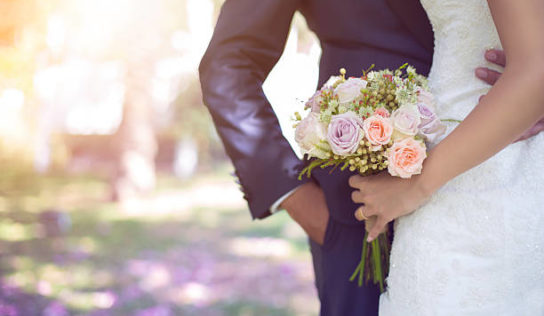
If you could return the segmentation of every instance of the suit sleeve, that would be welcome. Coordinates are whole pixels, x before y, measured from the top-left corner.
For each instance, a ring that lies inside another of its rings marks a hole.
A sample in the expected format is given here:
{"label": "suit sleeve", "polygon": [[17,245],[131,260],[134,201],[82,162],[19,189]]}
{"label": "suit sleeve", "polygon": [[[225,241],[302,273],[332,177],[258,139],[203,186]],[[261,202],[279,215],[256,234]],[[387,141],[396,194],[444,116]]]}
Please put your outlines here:
{"label": "suit sleeve", "polygon": [[227,0],[223,6],[210,44],[201,62],[199,70],[204,102],[210,112],[227,153],[232,161],[253,218],[263,218],[270,215],[270,207],[279,198],[308,180],[301,181],[297,179],[302,163],[295,154],[282,134],[278,120],[262,89],[263,83],[271,70],[281,56],[290,27],[291,21],[300,1],[296,0]]}

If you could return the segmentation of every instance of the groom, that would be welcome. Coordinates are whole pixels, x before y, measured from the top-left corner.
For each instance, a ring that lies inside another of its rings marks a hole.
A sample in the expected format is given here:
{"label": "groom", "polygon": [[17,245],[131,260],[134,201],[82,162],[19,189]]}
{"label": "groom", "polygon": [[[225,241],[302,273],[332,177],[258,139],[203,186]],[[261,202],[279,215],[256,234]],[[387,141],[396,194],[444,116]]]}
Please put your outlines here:
{"label": "groom", "polygon": [[[200,66],[200,75],[204,100],[209,109],[243,189],[253,218],[263,219],[279,209],[286,209],[290,215],[309,235],[317,288],[321,305],[321,315],[378,315],[379,290],[371,284],[360,287],[348,280],[359,261],[365,226],[357,222],[353,215],[357,207],[351,200],[351,189],[348,184],[349,172],[337,172],[331,175],[325,169],[314,172],[312,179],[296,180],[302,164],[282,135],[278,121],[262,90],[262,84],[282,53],[294,12],[298,10],[304,15],[309,26],[319,37],[322,48],[320,67],[319,86],[342,67],[355,76],[374,63],[377,69],[394,69],[405,63],[411,64],[422,74],[426,75],[430,68],[433,51],[433,33],[425,12],[417,0],[258,0],[226,0],[218,20],[214,35]],[[482,79],[493,85],[500,74],[485,68],[480,68],[475,73]],[[501,51],[490,51],[485,56],[492,62],[504,65],[504,57]]]}

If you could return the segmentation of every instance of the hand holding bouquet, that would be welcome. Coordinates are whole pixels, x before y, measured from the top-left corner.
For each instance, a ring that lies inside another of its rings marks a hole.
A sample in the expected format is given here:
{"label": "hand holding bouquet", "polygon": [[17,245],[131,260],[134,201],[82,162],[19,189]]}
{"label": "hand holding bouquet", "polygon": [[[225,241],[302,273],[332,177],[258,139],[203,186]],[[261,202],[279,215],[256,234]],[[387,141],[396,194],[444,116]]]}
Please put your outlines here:
{"label": "hand holding bouquet", "polygon": [[[331,172],[338,168],[342,171],[348,169],[366,176],[386,170],[393,176],[408,178],[421,172],[427,149],[426,143],[432,143],[445,132],[446,128],[436,115],[433,98],[428,89],[426,78],[416,73],[414,68],[406,64],[395,70],[365,71],[360,78],[345,78],[345,70],[341,69],[341,76],[334,76],[318,91],[314,94],[306,104],[309,114],[303,119],[299,113],[295,113],[297,121],[295,135],[295,139],[302,151],[311,161],[298,177],[310,176],[313,169],[317,167],[324,168],[331,167]],[[387,234],[382,234],[379,238],[373,241],[370,249],[364,241],[362,258],[351,280],[359,276],[359,284],[362,285],[363,275],[374,280],[384,290],[383,283],[388,270],[389,244]]]}

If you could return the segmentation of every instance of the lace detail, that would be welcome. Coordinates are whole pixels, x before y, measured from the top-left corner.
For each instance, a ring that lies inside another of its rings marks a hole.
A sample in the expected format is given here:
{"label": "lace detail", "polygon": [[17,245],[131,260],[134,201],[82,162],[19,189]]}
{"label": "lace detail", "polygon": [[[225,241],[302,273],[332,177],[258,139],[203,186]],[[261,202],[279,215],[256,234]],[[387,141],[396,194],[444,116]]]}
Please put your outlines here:
{"label": "lace detail", "polygon": [[[433,196],[429,202],[416,212],[397,221],[392,251],[388,291],[381,296],[379,315],[544,315],[544,193],[544,133],[531,139],[511,145],[484,163],[450,181]],[[486,49],[502,47],[486,1],[482,0],[461,1],[455,0],[422,0],[435,32],[435,54],[429,78],[430,87],[436,98],[440,117],[463,120],[489,88],[474,76],[474,69],[482,64],[494,68],[482,57]],[[457,125],[453,123],[449,125],[448,134]]]}

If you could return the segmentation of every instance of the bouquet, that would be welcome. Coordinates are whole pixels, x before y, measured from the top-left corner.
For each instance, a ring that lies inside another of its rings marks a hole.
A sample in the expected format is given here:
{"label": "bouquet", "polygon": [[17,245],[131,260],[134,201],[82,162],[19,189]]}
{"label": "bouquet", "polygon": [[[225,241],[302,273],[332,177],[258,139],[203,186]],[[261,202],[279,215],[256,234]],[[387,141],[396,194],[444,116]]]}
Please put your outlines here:
{"label": "bouquet", "polygon": [[[427,149],[426,143],[432,143],[445,132],[446,128],[436,114],[433,97],[428,89],[427,78],[416,73],[416,69],[406,64],[394,71],[386,70],[372,71],[372,67],[364,72],[360,78],[345,78],[346,70],[340,69],[341,76],[333,76],[307,101],[305,109],[310,111],[304,119],[299,113],[295,113],[296,124],[295,139],[305,156],[311,160],[299,175],[299,180],[305,175],[309,177],[315,168],[331,168],[331,174],[335,169],[356,171],[365,177],[386,170],[393,176],[408,178],[421,172]],[[360,287],[365,277],[367,281],[371,278],[384,292],[384,281],[389,269],[389,232],[385,232],[369,245],[364,240],[361,260],[350,280],[354,281],[357,277]]]}

